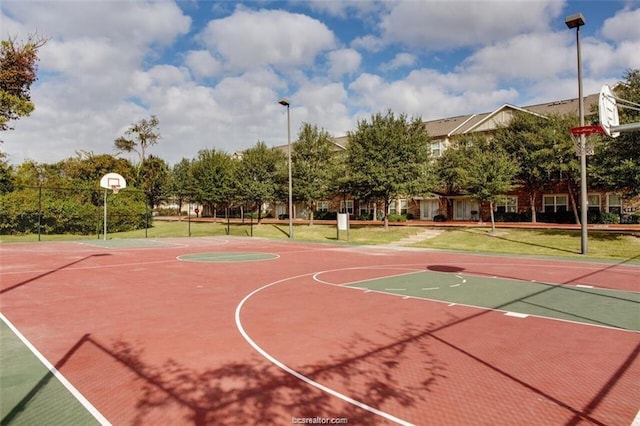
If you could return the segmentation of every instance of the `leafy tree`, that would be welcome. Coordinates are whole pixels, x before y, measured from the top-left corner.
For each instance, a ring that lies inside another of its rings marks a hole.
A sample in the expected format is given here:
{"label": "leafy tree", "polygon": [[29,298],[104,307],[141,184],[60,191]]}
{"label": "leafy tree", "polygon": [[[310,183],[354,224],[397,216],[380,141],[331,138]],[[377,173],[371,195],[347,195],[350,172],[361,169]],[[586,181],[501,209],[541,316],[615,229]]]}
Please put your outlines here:
{"label": "leafy tree", "polygon": [[13,191],[14,187],[13,176],[13,169],[9,163],[4,159],[4,155],[0,152],[0,194],[7,193]]}
{"label": "leafy tree", "polygon": [[317,201],[325,197],[329,187],[330,169],[329,165],[332,160],[334,143],[329,133],[307,123],[303,123],[296,142],[293,146],[292,157],[292,165],[293,195],[295,199],[304,203],[305,207],[310,210],[310,218],[309,225],[313,225],[313,217]]}
{"label": "leafy tree", "polygon": [[194,200],[204,205],[209,205],[212,209],[217,205],[229,206],[234,194],[234,170],[235,166],[230,155],[224,152],[210,149],[206,149],[198,152],[198,156],[191,166],[194,188]]}
{"label": "leafy tree", "polygon": [[157,206],[166,199],[166,192],[165,187],[169,174],[169,168],[165,161],[155,156],[151,155],[141,164],[140,171],[135,185],[142,189],[145,194],[150,210]]}
{"label": "leafy tree", "polygon": [[0,42],[0,131],[12,130],[8,122],[29,115],[35,108],[30,96],[30,87],[37,79],[38,50],[46,43],[46,40],[34,34],[28,37],[26,42],[22,43],[13,38],[9,38]]}
{"label": "leafy tree", "polygon": [[158,131],[159,121],[155,115],[152,115],[150,119],[142,119],[133,125],[125,131],[125,136],[118,137],[114,142],[115,148],[120,152],[126,152],[128,153],[135,152],[139,155],[140,164],[145,161],[147,148],[157,144],[161,136]]}
{"label": "leafy tree", "polygon": [[[596,145],[596,151],[589,168],[589,183],[625,193],[629,196],[635,196],[640,195],[640,131],[622,133],[616,138],[603,137],[601,144]],[[624,76],[624,80],[613,89],[615,96],[640,105],[640,70],[636,69],[627,71]],[[640,122],[640,111],[619,107],[620,123],[635,123]]]}
{"label": "leafy tree", "polygon": [[[347,163],[352,174],[351,187],[355,195],[362,199],[384,201],[384,226],[388,229],[388,220],[387,213],[391,199],[417,189],[418,181],[426,181],[425,176],[430,153],[429,137],[424,122],[418,117],[408,120],[406,115],[396,116],[389,110],[386,115],[378,114],[372,116],[370,123],[365,120],[359,121],[357,131],[348,133],[349,143],[347,147]],[[419,188],[424,192],[432,188]]]}
{"label": "leafy tree", "polygon": [[529,200],[532,222],[537,222],[535,204],[542,190],[551,183],[557,182],[560,177],[567,182],[569,191],[574,200],[576,170],[580,170],[573,151],[573,144],[569,135],[569,127],[578,119],[567,116],[542,117],[526,113],[519,113],[514,115],[508,126],[499,128],[494,136],[495,146],[500,146],[518,163],[519,167],[517,178],[519,183],[529,194]]}
{"label": "leafy tree", "polygon": [[465,192],[470,195],[480,203],[489,203],[492,228],[492,232],[495,232],[494,205],[503,199],[505,194],[509,192],[514,186],[513,182],[519,167],[508,154],[498,147],[491,145],[479,135],[471,135],[467,145],[464,167],[460,169],[461,182]]}
{"label": "leafy tree", "polygon": [[192,171],[191,172],[192,161],[188,159],[184,158],[172,167],[169,176],[168,191],[168,195],[174,197],[178,206],[178,212],[180,213],[184,202],[193,199],[194,185]]}
{"label": "leafy tree", "polygon": [[258,222],[261,222],[262,205],[267,202],[274,201],[278,198],[278,194],[282,192],[287,161],[286,155],[282,151],[272,148],[268,148],[264,142],[258,141],[255,146],[244,151],[239,162],[236,177],[237,193],[242,201],[247,202],[258,208]]}

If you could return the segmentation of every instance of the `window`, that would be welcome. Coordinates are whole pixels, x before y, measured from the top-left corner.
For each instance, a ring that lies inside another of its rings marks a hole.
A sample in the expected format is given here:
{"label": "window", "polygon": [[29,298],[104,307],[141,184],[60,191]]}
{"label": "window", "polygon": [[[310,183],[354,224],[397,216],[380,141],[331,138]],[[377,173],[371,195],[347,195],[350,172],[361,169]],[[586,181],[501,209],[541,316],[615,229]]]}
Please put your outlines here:
{"label": "window", "polygon": [[399,199],[400,203],[398,205],[397,201],[399,200],[392,200],[389,205],[389,213],[392,214],[398,214],[400,215],[405,214],[405,216],[408,212],[408,203],[407,199]]}
{"label": "window", "polygon": [[359,203],[360,216],[369,214],[372,210],[372,207],[370,203],[368,203],[365,201],[360,200]]}
{"label": "window", "polygon": [[317,211],[322,212],[328,212],[329,204],[329,202],[327,201],[318,201],[317,206]]}
{"label": "window", "polygon": [[431,153],[433,157],[440,157],[442,154],[442,142],[438,140],[439,141],[433,141],[431,144]]}
{"label": "window", "polygon": [[501,202],[496,204],[496,211],[499,212],[506,212],[513,213],[517,212],[517,197],[515,196],[508,196]]}
{"label": "window", "polygon": [[342,213],[346,213],[353,214],[354,210],[353,204],[353,200],[346,200],[346,211],[345,208],[345,201],[341,201],[340,204],[340,212]]}
{"label": "window", "polygon": [[587,198],[588,200],[588,211],[597,212],[601,211],[600,210],[600,195],[598,194],[588,194]]}
{"label": "window", "polygon": [[544,212],[565,212],[569,209],[567,208],[568,196],[566,195],[546,195],[543,197],[544,207]]}
{"label": "window", "polygon": [[608,194],[608,200],[607,204],[608,208],[608,212],[613,213],[621,214],[622,212],[622,198],[620,194]]}

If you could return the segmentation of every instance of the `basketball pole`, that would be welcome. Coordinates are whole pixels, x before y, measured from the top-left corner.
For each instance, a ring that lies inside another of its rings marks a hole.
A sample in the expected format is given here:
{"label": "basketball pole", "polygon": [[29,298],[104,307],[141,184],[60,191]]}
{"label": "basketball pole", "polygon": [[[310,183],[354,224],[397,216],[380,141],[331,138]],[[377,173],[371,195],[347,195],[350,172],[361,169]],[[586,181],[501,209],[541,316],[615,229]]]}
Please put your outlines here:
{"label": "basketball pole", "polygon": [[106,242],[107,236],[107,190],[105,187],[104,192],[104,210],[103,229],[103,238]]}

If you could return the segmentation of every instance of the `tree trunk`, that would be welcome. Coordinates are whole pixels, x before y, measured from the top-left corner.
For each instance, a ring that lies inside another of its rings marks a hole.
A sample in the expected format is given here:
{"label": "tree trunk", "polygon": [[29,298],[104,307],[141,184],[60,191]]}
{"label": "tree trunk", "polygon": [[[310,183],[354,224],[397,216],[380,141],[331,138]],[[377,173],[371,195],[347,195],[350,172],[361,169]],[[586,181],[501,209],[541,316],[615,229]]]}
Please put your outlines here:
{"label": "tree trunk", "polygon": [[491,227],[492,231],[491,229],[492,234],[495,233],[496,229],[495,226],[494,209],[494,205],[493,201],[489,201],[490,209]]}
{"label": "tree trunk", "polygon": [[535,203],[536,193],[535,191],[532,191],[529,196],[530,205],[531,213],[532,213],[531,220],[532,223],[537,223],[537,216]]}
{"label": "tree trunk", "polygon": [[384,213],[383,211],[384,216],[383,217],[384,229],[388,229],[389,227],[388,214],[389,210],[390,200],[389,199],[385,199],[384,202]]}

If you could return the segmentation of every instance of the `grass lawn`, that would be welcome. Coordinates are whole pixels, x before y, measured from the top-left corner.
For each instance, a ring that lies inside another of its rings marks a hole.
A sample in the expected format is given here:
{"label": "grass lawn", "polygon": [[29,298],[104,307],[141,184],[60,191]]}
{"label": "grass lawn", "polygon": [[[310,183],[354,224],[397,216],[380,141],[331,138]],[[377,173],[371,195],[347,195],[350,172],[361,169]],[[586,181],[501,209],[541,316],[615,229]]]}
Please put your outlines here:
{"label": "grass lawn", "polygon": [[[489,235],[486,228],[454,228],[444,229],[440,235],[411,245],[411,247],[480,252],[567,257],[583,257],[580,253],[580,231],[558,230],[498,229],[495,235]],[[294,239],[298,241],[310,241],[369,245],[392,244],[425,229],[421,227],[403,226],[391,226],[387,231],[381,226],[362,226],[354,225],[350,228],[347,241],[347,232],[342,230],[338,241],[335,225],[295,225],[294,230]],[[125,238],[145,238],[222,236],[227,235],[227,224],[219,222],[183,222],[155,221],[151,229],[107,234],[108,238],[116,239]],[[609,232],[589,231],[588,258],[621,259],[640,262],[640,235],[627,235]],[[288,240],[288,224],[254,224],[252,230],[250,224],[233,224],[229,224],[229,235],[240,237],[255,237]],[[102,235],[85,236],[71,235],[41,235],[41,241],[55,241],[89,239],[103,239]],[[15,242],[38,241],[38,236],[33,234],[18,236],[0,236],[0,242]]]}

